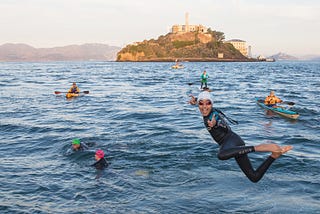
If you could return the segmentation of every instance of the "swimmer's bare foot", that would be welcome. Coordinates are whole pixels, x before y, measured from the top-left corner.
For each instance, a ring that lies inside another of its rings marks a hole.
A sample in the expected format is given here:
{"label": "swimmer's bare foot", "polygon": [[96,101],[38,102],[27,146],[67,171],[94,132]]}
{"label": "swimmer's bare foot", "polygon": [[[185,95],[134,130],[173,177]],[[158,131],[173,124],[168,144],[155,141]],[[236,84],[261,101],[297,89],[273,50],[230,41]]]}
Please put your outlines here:
{"label": "swimmer's bare foot", "polygon": [[279,157],[293,148],[293,146],[289,145],[281,147],[281,151],[279,152],[272,152],[271,157],[275,159],[279,158]]}

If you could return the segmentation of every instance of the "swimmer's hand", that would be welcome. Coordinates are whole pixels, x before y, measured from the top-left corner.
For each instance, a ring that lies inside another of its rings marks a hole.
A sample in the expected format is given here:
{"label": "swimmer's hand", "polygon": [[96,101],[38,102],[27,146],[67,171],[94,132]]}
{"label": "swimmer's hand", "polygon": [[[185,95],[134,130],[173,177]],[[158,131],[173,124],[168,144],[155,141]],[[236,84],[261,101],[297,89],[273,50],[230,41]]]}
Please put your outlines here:
{"label": "swimmer's hand", "polygon": [[193,95],[189,95],[189,97],[191,97],[190,101],[188,102],[192,105],[196,105],[197,101],[195,97]]}
{"label": "swimmer's hand", "polygon": [[213,127],[215,126],[217,122],[216,121],[215,117],[213,117],[212,120],[208,120],[208,126],[212,128]]}

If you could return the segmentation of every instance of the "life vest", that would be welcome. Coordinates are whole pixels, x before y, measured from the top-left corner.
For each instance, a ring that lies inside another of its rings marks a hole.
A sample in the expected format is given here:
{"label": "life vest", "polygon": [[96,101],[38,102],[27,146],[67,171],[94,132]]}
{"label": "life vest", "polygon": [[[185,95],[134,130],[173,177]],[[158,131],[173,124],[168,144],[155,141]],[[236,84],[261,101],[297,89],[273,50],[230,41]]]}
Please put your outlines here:
{"label": "life vest", "polygon": [[264,102],[266,105],[275,105],[277,103],[281,102],[281,98],[280,100],[279,98],[275,96],[270,96],[269,94],[268,98],[267,96]]}
{"label": "life vest", "polygon": [[79,93],[79,91],[80,91],[78,87],[71,87],[69,91],[67,92],[72,93]]}
{"label": "life vest", "polygon": [[207,83],[207,80],[209,76],[207,75],[209,74],[202,74],[201,77],[201,82],[203,83]]}

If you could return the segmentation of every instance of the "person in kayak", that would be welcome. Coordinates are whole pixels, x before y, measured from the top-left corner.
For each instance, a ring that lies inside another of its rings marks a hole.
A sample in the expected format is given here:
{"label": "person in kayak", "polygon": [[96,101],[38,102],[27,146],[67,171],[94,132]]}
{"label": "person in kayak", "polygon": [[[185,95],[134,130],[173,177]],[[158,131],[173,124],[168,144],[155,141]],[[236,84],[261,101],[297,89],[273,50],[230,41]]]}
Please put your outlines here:
{"label": "person in kayak", "polygon": [[91,166],[93,166],[97,169],[99,170],[103,170],[104,168],[108,167],[109,164],[108,163],[104,157],[105,155],[103,151],[104,150],[97,150],[95,154],[95,158],[96,162]]}
{"label": "person in kayak", "polygon": [[72,142],[72,150],[75,151],[84,151],[89,149],[89,147],[84,143],[83,143],[78,139],[73,139]]}
{"label": "person in kayak", "polygon": [[[241,137],[232,131],[227,122],[225,118],[227,118],[219,109],[213,108],[213,101],[212,97],[210,93],[206,91],[200,93],[196,100],[199,109],[203,117],[204,123],[205,126],[212,137],[219,145],[219,151],[217,156],[221,160],[227,160],[234,157],[236,161],[243,172],[251,182],[258,182],[263,176],[275,159],[279,158],[283,154],[294,148],[290,145],[281,147],[276,144],[262,144],[255,146],[246,146],[244,142]],[[249,158],[247,154],[251,152],[271,152],[271,155],[255,170],[253,168]]]}
{"label": "person in kayak", "polygon": [[264,103],[266,105],[270,107],[272,107],[276,106],[277,103],[281,103],[282,101],[281,99],[276,96],[274,91],[270,91],[270,94],[265,98]]}
{"label": "person in kayak", "polygon": [[203,86],[204,83],[206,89],[207,87],[208,89],[207,85],[207,80],[209,77],[205,70],[204,70],[201,76],[201,87],[200,87],[202,90]]}
{"label": "person in kayak", "polygon": [[68,91],[68,93],[74,93],[79,94],[80,93],[80,89],[78,87],[74,81],[72,86]]}

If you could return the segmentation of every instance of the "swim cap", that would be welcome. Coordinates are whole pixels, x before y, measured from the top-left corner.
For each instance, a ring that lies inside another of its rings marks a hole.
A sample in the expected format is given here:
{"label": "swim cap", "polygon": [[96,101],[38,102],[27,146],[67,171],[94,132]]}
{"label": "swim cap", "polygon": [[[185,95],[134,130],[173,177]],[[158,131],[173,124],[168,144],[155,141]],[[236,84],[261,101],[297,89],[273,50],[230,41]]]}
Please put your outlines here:
{"label": "swim cap", "polygon": [[198,95],[197,100],[198,104],[201,100],[210,100],[211,102],[212,103],[213,103],[213,99],[211,95],[208,91],[204,91],[202,92]]}
{"label": "swim cap", "polygon": [[100,158],[103,158],[104,156],[104,152],[101,150],[97,150],[95,155]]}
{"label": "swim cap", "polygon": [[80,140],[78,139],[73,139],[72,142],[73,145],[78,144],[76,145],[80,145]]}

